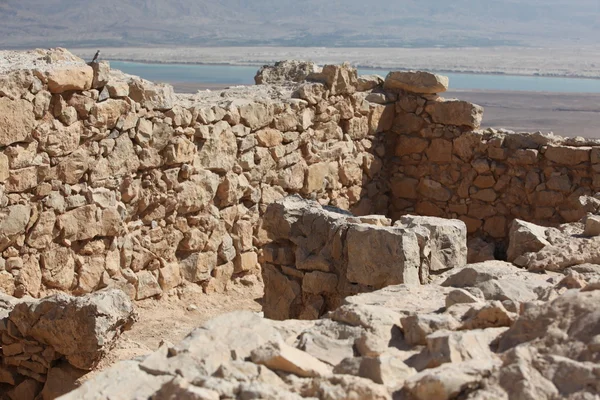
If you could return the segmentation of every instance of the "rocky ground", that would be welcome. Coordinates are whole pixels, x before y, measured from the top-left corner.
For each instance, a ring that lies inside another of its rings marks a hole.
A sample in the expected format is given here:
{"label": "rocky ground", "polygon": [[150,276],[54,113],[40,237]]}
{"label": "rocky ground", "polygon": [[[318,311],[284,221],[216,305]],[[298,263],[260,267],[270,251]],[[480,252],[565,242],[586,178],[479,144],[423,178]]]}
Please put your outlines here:
{"label": "rocky ground", "polygon": [[[596,305],[600,299],[600,270],[596,243],[600,234],[599,199],[582,198],[590,214],[579,223],[547,228],[518,220],[512,224],[508,254],[510,262],[493,260],[459,266],[437,275],[429,285],[403,284],[345,298],[341,306],[317,320],[272,321],[251,312],[238,311],[220,316],[204,324],[176,345],[166,343],[149,356],[119,363],[89,380],[62,399],[107,399],[117,395],[123,398],[266,399],[396,399],[400,400],[499,399],[598,399],[600,318]],[[289,211],[298,217],[298,206]]]}

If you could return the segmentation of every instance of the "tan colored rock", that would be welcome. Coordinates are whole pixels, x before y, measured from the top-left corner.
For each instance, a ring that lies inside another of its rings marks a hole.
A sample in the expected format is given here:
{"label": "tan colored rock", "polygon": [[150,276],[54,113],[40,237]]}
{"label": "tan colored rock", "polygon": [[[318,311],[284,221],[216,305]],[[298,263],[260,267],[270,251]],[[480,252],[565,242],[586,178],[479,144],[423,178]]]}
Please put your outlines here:
{"label": "tan colored rock", "polygon": [[565,165],[576,165],[581,163],[590,161],[591,147],[580,147],[558,146],[549,146],[543,156],[554,163]]}
{"label": "tan colored rock", "polygon": [[269,128],[265,128],[260,130],[256,132],[256,138],[260,146],[269,147],[273,147],[277,146],[281,144],[283,139],[283,135],[277,130]]}
{"label": "tan colored rock", "polygon": [[4,147],[12,144],[25,141],[31,135],[36,123],[32,104],[24,99],[16,100],[11,100],[6,97],[0,98],[0,146]]}
{"label": "tan colored rock", "polygon": [[164,151],[165,163],[167,165],[173,165],[185,163],[192,163],[196,154],[196,147],[192,141],[182,137],[172,139],[172,143],[167,146]]}
{"label": "tan colored rock", "polygon": [[67,291],[72,288],[75,275],[75,263],[72,250],[70,248],[62,247],[58,245],[53,245],[41,254],[40,264],[42,269],[42,280],[45,285],[49,287]]}
{"label": "tan colored rock", "polygon": [[93,68],[87,65],[73,65],[66,67],[58,67],[50,69],[46,73],[46,77],[48,84],[48,88],[51,93],[61,93],[73,90],[89,90],[92,86],[94,76],[94,72]]}
{"label": "tan colored rock", "polygon": [[291,373],[298,376],[305,377],[318,377],[330,375],[332,373],[332,369],[324,363],[313,357],[307,353],[280,342],[270,342],[253,351],[250,357],[254,363],[264,365],[271,369]]}
{"label": "tan colored rock", "polygon": [[147,81],[134,79],[129,82],[129,97],[149,110],[154,110],[165,111],[173,108],[174,102],[174,95],[173,86],[166,84],[154,84]]}
{"label": "tan colored rock", "polygon": [[195,167],[208,169],[217,172],[226,172],[231,170],[236,160],[237,152],[237,143],[236,138],[228,123],[221,121],[210,128],[210,136],[209,136],[196,156],[193,163]]}
{"label": "tan colored rock", "polygon": [[326,88],[324,84],[320,83],[306,83],[300,85],[292,94],[292,98],[296,98],[305,100],[311,105],[316,105],[324,97],[326,92]]}
{"label": "tan colored rock", "polygon": [[96,205],[85,205],[87,206],[77,208],[62,215],[57,218],[57,227],[63,231],[64,238],[72,241],[85,240],[93,238],[99,234],[99,227],[96,222]]}
{"label": "tan colored rock", "polygon": [[239,273],[251,271],[255,269],[258,264],[258,257],[256,252],[250,251],[252,252],[239,253],[234,262],[235,268],[235,273]]}
{"label": "tan colored rock", "polygon": [[400,389],[404,384],[407,378],[417,373],[415,369],[407,365],[400,357],[392,355],[382,355],[377,357],[365,357],[360,364],[359,374],[363,377],[370,379],[375,383],[382,384],[391,389]]}
{"label": "tan colored rock", "polygon": [[313,193],[321,191],[334,185],[338,180],[339,175],[337,162],[321,162],[309,166],[307,171],[306,178],[303,190],[306,193]]}
{"label": "tan colored rock", "polygon": [[347,234],[348,264],[346,277],[349,281],[371,286],[377,288],[404,283],[419,284],[419,271],[420,261],[418,240],[415,234],[399,228],[394,229],[364,225],[354,225],[349,227]]}
{"label": "tan colored rock", "polygon": [[265,286],[274,290],[265,291],[263,310],[266,318],[277,320],[284,320],[290,318],[291,306],[297,297],[301,296],[301,288],[299,284],[287,277],[273,265],[267,264],[263,266],[263,277]]}
{"label": "tan colored rock", "polygon": [[125,100],[111,99],[107,100],[96,104],[96,105],[92,110],[92,114],[98,119],[98,124],[108,129],[112,129],[116,127],[117,122],[121,116],[126,115],[131,109],[130,105]]}
{"label": "tan colored rock", "polygon": [[473,129],[477,129],[481,123],[484,111],[482,107],[468,102],[456,100],[443,100],[441,101],[429,101],[425,109],[435,123],[448,125],[465,126]]}
{"label": "tan colored rock", "polygon": [[455,364],[445,364],[437,368],[425,370],[408,379],[403,390],[417,400],[448,400],[456,398],[462,391],[479,383],[485,377],[491,375],[492,371],[497,367],[497,363],[484,360],[473,360]]}
{"label": "tan colored rock", "polygon": [[507,260],[513,262],[516,258],[529,252],[538,252],[546,246],[550,245],[546,237],[546,228],[527,222],[515,218],[511,226],[509,234],[509,246],[507,252]]}
{"label": "tan colored rock", "polygon": [[600,234],[600,216],[588,216],[585,221],[585,226],[584,233],[582,233],[586,236],[599,236]]}
{"label": "tan colored rock", "polygon": [[28,167],[15,170],[11,170],[8,178],[5,184],[5,188],[6,192],[11,193],[19,193],[28,191],[32,189],[37,186],[38,182],[38,167]]}
{"label": "tan colored rock", "polygon": [[92,86],[93,89],[100,89],[106,85],[110,78],[110,65],[108,61],[95,61],[97,62],[92,62],[88,64],[93,69],[94,75]]}
{"label": "tan colored rock", "polygon": [[434,332],[442,330],[457,330],[460,326],[460,322],[450,315],[444,314],[418,314],[405,317],[400,320],[406,342],[411,345],[425,345],[427,342],[427,337]]}
{"label": "tan colored rock", "polygon": [[354,93],[358,84],[358,79],[357,70],[348,64],[342,65],[325,65],[322,70],[323,71],[310,74],[307,78],[307,80],[323,83],[330,91],[331,95],[350,94]]}
{"label": "tan colored rock", "polygon": [[422,179],[419,183],[417,189],[418,193],[427,198],[442,202],[450,200],[452,195],[450,191],[438,182],[431,179]]}
{"label": "tan colored rock", "polygon": [[361,92],[371,90],[379,86],[382,86],[384,82],[384,78],[378,75],[358,75],[358,81],[357,90]]}
{"label": "tan colored rock", "polygon": [[217,266],[217,254],[213,252],[206,252],[204,253],[194,253],[188,256],[186,259],[182,260],[180,265],[182,278],[190,282],[195,283],[210,280],[212,270]]}
{"label": "tan colored rock", "polygon": [[78,123],[74,123],[67,127],[60,126],[56,131],[51,131],[44,142],[41,144],[41,148],[47,152],[51,156],[65,156],[75,151],[79,147],[81,135],[83,131],[83,124],[79,121]]}
{"label": "tan colored rock", "polygon": [[137,275],[137,291],[136,300],[141,300],[163,294],[162,293],[162,289],[157,280],[154,276],[150,271],[141,271],[135,275]]}
{"label": "tan colored rock", "polygon": [[449,81],[448,77],[434,74],[428,72],[416,71],[402,72],[404,71],[393,71],[388,74],[383,85],[385,90],[400,90],[420,94],[431,94],[442,93],[448,90]]}
{"label": "tan colored rock", "polygon": [[114,80],[110,80],[106,85],[108,91],[111,98],[121,98],[129,96],[129,86],[127,82]]}
{"label": "tan colored rock", "polygon": [[273,121],[273,109],[272,105],[260,103],[250,102],[239,107],[239,112],[242,123],[255,131],[268,125]]}
{"label": "tan colored rock", "polygon": [[16,70],[0,75],[0,96],[9,98],[13,100],[21,98],[29,92],[29,88],[33,83],[34,79],[38,81],[29,70]]}
{"label": "tan colored rock", "polygon": [[467,264],[467,228],[463,221],[431,217],[405,216],[395,223],[395,226],[399,226],[413,231],[417,234],[422,255],[421,260],[421,274],[423,279],[423,268],[427,268],[426,273],[437,274],[453,268],[459,268]]}
{"label": "tan colored rock", "polygon": [[0,182],[3,182],[7,180],[10,175],[9,166],[9,160],[7,156],[3,153],[1,154],[0,155]]}
{"label": "tan colored rock", "polygon": [[319,271],[314,271],[309,273],[305,274],[302,282],[302,289],[304,293],[320,294],[325,293],[334,293],[337,291],[338,277],[334,274],[326,273]]}

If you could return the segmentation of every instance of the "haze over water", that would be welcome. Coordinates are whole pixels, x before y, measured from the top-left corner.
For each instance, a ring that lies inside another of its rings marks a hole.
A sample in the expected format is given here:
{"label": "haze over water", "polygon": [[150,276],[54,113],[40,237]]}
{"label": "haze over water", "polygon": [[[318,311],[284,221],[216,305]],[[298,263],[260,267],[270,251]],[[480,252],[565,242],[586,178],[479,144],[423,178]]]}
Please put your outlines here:
{"label": "haze over water", "polygon": [[[201,65],[189,64],[152,64],[116,61],[111,61],[112,68],[153,81],[187,83],[200,83],[238,85],[245,85],[254,84],[254,76],[259,67],[252,66]],[[493,90],[567,93],[600,93],[600,79],[590,79],[504,75],[496,75],[457,73],[442,73],[450,78],[450,89],[455,90]],[[368,69],[358,69],[359,74],[377,74],[385,77],[390,70]]]}

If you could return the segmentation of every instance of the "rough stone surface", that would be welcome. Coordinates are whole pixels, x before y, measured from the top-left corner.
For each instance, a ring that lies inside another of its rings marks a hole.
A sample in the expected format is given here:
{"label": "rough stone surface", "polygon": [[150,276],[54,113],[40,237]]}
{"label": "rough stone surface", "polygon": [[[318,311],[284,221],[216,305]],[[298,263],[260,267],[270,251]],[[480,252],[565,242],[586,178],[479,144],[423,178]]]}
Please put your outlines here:
{"label": "rough stone surface", "polygon": [[390,72],[385,79],[384,88],[390,90],[403,90],[409,92],[420,94],[431,94],[442,93],[448,90],[449,80],[447,77],[426,72],[411,72]]}
{"label": "rough stone surface", "polygon": [[311,74],[320,71],[320,68],[314,62],[309,62],[290,60],[286,60],[284,61],[276,62],[273,66],[269,65],[263,66],[259,70],[254,78],[256,84],[283,84],[291,82],[302,82]]}
{"label": "rough stone surface", "polygon": [[390,226],[389,221],[373,217],[355,217],[338,209],[324,208],[316,203],[293,196],[276,201],[268,207],[264,217],[264,227],[273,242],[262,260],[265,283],[265,316],[280,319],[312,315],[314,319],[339,304],[342,298],[360,292],[365,292],[397,284],[417,284],[428,282],[434,275],[467,264],[466,227],[462,221],[423,217],[405,217],[398,226]]}
{"label": "rough stone surface", "polygon": [[92,369],[112,348],[120,334],[131,326],[136,317],[133,310],[133,305],[125,293],[115,289],[101,291],[81,297],[73,297],[62,294],[58,294],[39,300],[11,298],[5,295],[0,296],[0,331],[2,338],[2,355],[0,355],[0,385],[5,384],[14,386],[12,398],[35,398],[43,390],[44,398],[53,398],[64,393],[66,381],[61,383],[61,378],[79,376]]}

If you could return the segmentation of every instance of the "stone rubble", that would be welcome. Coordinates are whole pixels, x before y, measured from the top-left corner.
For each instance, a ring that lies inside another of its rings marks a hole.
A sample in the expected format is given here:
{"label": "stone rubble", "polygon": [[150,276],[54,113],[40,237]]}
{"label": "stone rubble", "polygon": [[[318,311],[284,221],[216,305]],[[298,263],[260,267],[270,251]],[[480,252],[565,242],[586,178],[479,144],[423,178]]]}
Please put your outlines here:
{"label": "stone rubble", "polygon": [[319,206],[317,202],[306,201],[299,197],[288,197],[270,204],[264,216],[264,227],[273,242],[264,247],[261,262],[265,288],[263,307],[266,317],[280,320],[292,318],[314,319],[342,304],[344,298],[358,293],[367,292],[402,283],[411,284],[429,283],[435,275],[456,267],[463,267],[467,261],[467,232],[465,224],[459,220],[447,220],[431,217],[405,216],[391,226],[391,220],[381,216],[369,216],[355,217],[342,210]]}
{"label": "stone rubble", "polygon": [[126,294],[117,289],[99,291],[82,297],[72,297],[61,293],[38,300],[29,298],[19,299],[0,294],[0,392],[12,400],[22,400],[33,399],[41,392],[44,399],[55,398],[56,387],[64,388],[61,376],[62,372],[72,370],[77,377],[94,368],[101,359],[110,351],[120,334],[134,323],[136,317],[130,300]]}
{"label": "stone rubble", "polygon": [[[598,320],[597,304],[600,299],[600,286],[583,284],[583,288],[562,290],[564,275],[551,272],[545,275],[525,271],[506,263],[491,261],[454,269],[437,278],[429,285],[402,284],[346,298],[342,306],[317,320],[306,321],[296,320],[276,321],[262,318],[251,312],[237,312],[220,316],[192,332],[183,342],[174,346],[167,345],[143,359],[122,362],[96,376],[60,399],[154,398],[248,399],[397,399],[401,400],[502,399],[526,398],[545,399],[567,399],[598,398]],[[548,290],[556,291],[556,296],[550,300],[544,296]],[[501,291],[488,290],[495,287],[506,289]]]}

